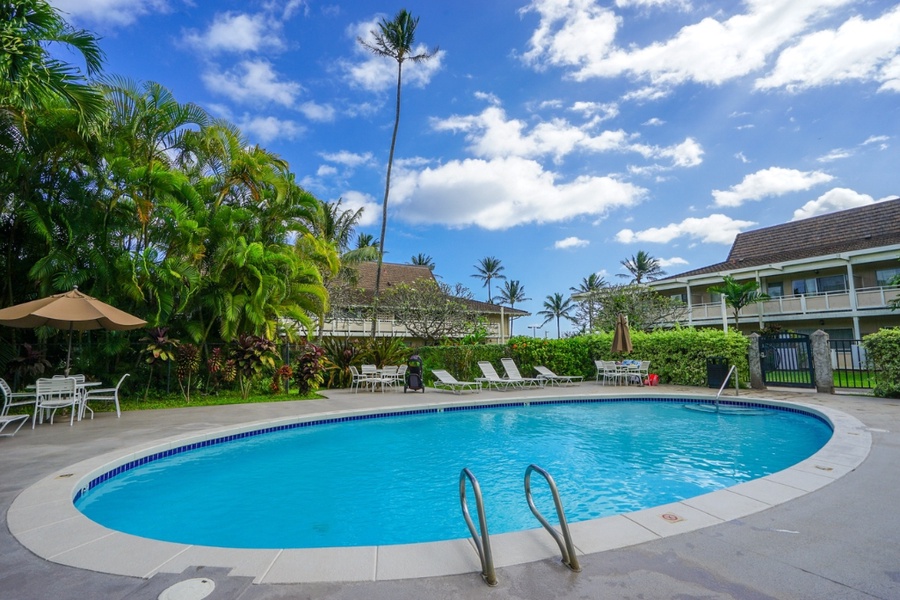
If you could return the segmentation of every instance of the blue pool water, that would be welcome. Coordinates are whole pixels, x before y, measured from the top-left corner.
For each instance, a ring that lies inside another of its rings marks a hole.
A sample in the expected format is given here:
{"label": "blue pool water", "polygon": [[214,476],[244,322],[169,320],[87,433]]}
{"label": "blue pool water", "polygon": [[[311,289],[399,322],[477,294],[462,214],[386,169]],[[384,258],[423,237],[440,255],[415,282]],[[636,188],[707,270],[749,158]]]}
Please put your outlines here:
{"label": "blue pool water", "polygon": [[[202,545],[245,548],[286,548],[399,544],[462,538],[469,535],[461,514],[458,487],[461,468],[468,467],[478,478],[484,497],[489,530],[493,534],[538,527],[526,504],[522,482],[527,465],[534,463],[552,473],[571,523],[681,500],[783,470],[816,452],[831,436],[831,428],[817,418],[776,409],[763,416],[730,416],[684,410],[682,403],[641,401],[555,404],[445,412],[317,425],[227,442],[154,461],[111,478],[78,498],[75,505],[88,517],[109,528],[154,539]],[[537,506],[549,517],[554,507],[543,480],[531,477]],[[469,506],[474,512],[474,499],[469,491]]]}

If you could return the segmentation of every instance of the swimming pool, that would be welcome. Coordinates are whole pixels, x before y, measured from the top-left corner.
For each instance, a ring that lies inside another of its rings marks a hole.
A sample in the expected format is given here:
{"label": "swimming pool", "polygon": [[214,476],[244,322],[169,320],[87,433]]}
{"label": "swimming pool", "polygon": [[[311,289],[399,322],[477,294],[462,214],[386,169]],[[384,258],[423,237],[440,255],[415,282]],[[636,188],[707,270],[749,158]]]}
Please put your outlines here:
{"label": "swimming pool", "polygon": [[[172,542],[243,548],[287,548],[402,544],[468,537],[460,513],[457,489],[460,468],[467,467],[480,479],[492,534],[537,527],[523,499],[522,480],[527,464],[535,463],[547,469],[557,481],[570,524],[685,499],[780,471],[813,454],[827,442],[832,430],[823,420],[789,410],[769,410],[765,416],[733,417],[682,410],[685,400],[615,402],[606,400],[518,402],[508,406],[463,406],[295,423],[259,435],[259,429],[183,446],[128,462],[93,479],[76,494],[76,505],[89,517],[111,529]],[[539,507],[553,506],[540,485],[534,485]],[[242,474],[232,480],[223,477],[240,465]]]}

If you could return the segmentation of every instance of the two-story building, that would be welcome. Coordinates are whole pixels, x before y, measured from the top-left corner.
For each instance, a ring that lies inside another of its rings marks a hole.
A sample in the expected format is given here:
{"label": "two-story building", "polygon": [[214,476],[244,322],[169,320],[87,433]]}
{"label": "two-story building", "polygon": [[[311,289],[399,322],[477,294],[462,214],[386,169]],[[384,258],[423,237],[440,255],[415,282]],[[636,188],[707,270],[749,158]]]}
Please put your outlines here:
{"label": "two-story building", "polygon": [[785,329],[807,334],[822,328],[834,339],[858,339],[883,327],[900,326],[900,310],[892,310],[888,303],[900,297],[900,287],[889,284],[900,271],[900,198],[738,234],[725,261],[647,283],[660,294],[679,297],[686,305],[677,322],[694,327],[720,326],[725,328],[733,326],[733,312],[719,295],[709,292],[708,287],[722,285],[724,276],[729,275],[739,282],[754,281],[771,299],[744,307],[740,314],[740,329],[745,332],[778,325]]}

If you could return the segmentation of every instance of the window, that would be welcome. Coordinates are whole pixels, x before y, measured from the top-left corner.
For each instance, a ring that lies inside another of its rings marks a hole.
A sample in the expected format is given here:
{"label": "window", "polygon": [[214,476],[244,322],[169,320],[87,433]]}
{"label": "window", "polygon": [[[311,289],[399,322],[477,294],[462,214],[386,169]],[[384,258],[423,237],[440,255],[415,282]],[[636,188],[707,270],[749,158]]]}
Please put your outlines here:
{"label": "window", "polygon": [[810,293],[815,293],[815,279],[802,279],[792,281],[792,293],[795,295],[800,295]]}
{"label": "window", "polygon": [[771,297],[782,297],[784,294],[784,286],[783,282],[779,281],[780,282],[771,282],[767,283],[767,294]]}
{"label": "window", "polygon": [[817,287],[817,291],[821,293],[830,292],[842,292],[847,290],[846,279],[846,275],[840,274],[836,275],[820,277],[816,279]]}
{"label": "window", "polygon": [[876,270],[876,286],[885,286],[892,285],[892,280],[896,277],[900,276],[900,268],[891,268],[887,269],[880,269]]}

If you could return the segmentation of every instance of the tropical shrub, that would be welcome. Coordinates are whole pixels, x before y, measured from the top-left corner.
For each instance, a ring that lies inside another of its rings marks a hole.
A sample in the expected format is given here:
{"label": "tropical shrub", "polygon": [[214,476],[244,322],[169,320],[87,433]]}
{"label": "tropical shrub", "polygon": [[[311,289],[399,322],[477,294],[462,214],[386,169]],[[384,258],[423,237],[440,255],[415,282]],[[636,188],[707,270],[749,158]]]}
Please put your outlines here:
{"label": "tropical shrub", "polygon": [[336,388],[349,387],[352,379],[350,368],[354,363],[360,351],[357,342],[349,338],[339,337],[332,337],[323,339],[321,346],[325,354],[325,385],[329,388]]}
{"label": "tropical shrub", "polygon": [[176,351],[176,374],[180,389],[187,403],[189,403],[193,377],[199,371],[200,361],[200,350],[196,345],[189,343],[179,345]]}
{"label": "tropical shrub", "polygon": [[900,328],[884,328],[875,333],[865,336],[862,342],[870,359],[874,362],[876,369],[876,384],[874,390],[876,396],[888,398],[900,398]]}
{"label": "tropical shrub", "polygon": [[398,365],[406,362],[409,354],[409,348],[401,338],[393,337],[379,337],[374,339],[370,338],[366,339],[361,348],[358,358],[359,363],[374,364],[380,368],[386,365]]}
{"label": "tropical shrub", "polygon": [[311,343],[307,343],[300,351],[294,361],[293,375],[293,379],[301,395],[306,395],[319,389],[324,380],[325,362],[325,351],[321,348]]}
{"label": "tropical shrub", "polygon": [[277,359],[279,358],[275,342],[260,336],[250,335],[241,335],[230,344],[231,357],[234,361],[242,396],[246,400],[254,383],[266,370],[275,369]]}

